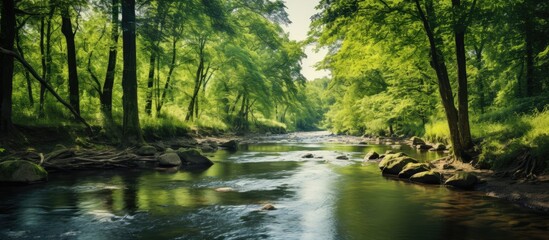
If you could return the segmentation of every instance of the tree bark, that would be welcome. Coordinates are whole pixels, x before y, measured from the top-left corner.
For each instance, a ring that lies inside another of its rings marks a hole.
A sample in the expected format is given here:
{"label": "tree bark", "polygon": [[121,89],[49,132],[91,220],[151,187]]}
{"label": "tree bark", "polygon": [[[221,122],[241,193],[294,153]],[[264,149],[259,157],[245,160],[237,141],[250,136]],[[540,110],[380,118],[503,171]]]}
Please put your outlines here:
{"label": "tree bark", "polygon": [[177,47],[176,49],[178,39],[176,38],[178,37],[174,37],[172,43],[172,57],[170,66],[167,78],[163,89],[162,94],[156,108],[157,115],[160,114],[161,109],[163,105],[170,85],[171,77],[175,68],[175,64],[177,53]]}
{"label": "tree bark", "polygon": [[455,158],[460,161],[464,161],[464,150],[461,144],[458,122],[458,116],[457,109],[455,108],[451,85],[449,79],[447,69],[441,50],[439,49],[439,45],[443,40],[436,36],[435,35],[434,27],[436,26],[436,16],[432,4],[432,0],[426,1],[426,11],[424,12],[420,5],[419,0],[415,0],[416,9],[422,22],[429,41],[431,58],[431,66],[435,71],[437,76],[439,91],[449,127],[451,140]]}
{"label": "tree bark", "polygon": [[101,109],[108,125],[113,125],[112,112],[112,95],[114,83],[114,80],[116,69],[117,56],[119,32],[119,0],[112,0],[111,11],[111,31],[108,63],[100,101],[101,101]]}
{"label": "tree bark", "polygon": [[468,85],[466,67],[465,44],[465,36],[466,26],[464,14],[461,8],[461,0],[452,0],[452,5],[455,12],[459,14],[458,19],[454,26],[455,44],[458,75],[458,125],[462,147],[466,150],[473,148],[473,144],[470,131],[469,116],[468,89]]}
{"label": "tree bark", "polygon": [[149,66],[150,66],[148,75],[147,86],[146,102],[145,107],[145,113],[150,116],[152,113],[153,90],[154,83],[155,65],[156,58],[155,53],[156,52],[152,51],[151,50],[151,55],[149,61]]}
{"label": "tree bark", "polygon": [[[16,130],[15,129],[12,122],[12,99],[13,77],[13,72],[14,68],[13,57],[4,53],[0,55],[0,87],[1,85],[0,94],[0,138],[6,137],[8,138],[14,134]],[[15,4],[14,0],[4,0],[1,6],[0,29],[0,47],[12,51],[13,49],[15,38],[15,26],[16,22],[15,13]]]}
{"label": "tree bark", "polygon": [[77,72],[76,51],[75,41],[74,40],[75,32],[73,32],[71,20],[69,11],[68,7],[63,10],[62,19],[62,26],[61,30],[66,39],[67,51],[68,76],[69,88],[69,101],[71,105],[76,111],[78,113],[80,113],[80,105],[79,88],[79,84]]}
{"label": "tree bark", "polygon": [[123,40],[123,76],[122,80],[123,94],[123,120],[122,143],[124,145],[140,145],[144,143],[144,141],[140,127],[138,107],[137,82],[136,69],[136,57],[135,8],[135,0],[122,0],[122,18]]}

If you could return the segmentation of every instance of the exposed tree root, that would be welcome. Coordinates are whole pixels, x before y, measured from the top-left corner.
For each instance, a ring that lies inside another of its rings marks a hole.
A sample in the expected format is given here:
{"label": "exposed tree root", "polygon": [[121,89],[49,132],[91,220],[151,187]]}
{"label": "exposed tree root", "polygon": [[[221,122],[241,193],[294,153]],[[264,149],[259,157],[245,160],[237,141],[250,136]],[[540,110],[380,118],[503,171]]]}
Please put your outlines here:
{"label": "exposed tree root", "polygon": [[13,159],[21,159],[30,161],[38,164],[49,170],[61,170],[92,169],[121,168],[132,168],[141,167],[147,164],[154,167],[157,161],[155,156],[139,156],[133,153],[133,149],[127,149],[122,151],[118,150],[101,150],[103,151],[84,149],[80,150],[70,149],[60,149],[44,155],[45,154],[29,151],[17,152],[3,158],[2,160]]}
{"label": "exposed tree root", "polygon": [[530,150],[526,149],[514,163],[514,164],[506,170],[496,173],[496,176],[507,177],[511,177],[514,179],[520,179],[535,180],[539,174],[543,171],[544,167],[544,163],[542,160],[538,159],[531,154]]}

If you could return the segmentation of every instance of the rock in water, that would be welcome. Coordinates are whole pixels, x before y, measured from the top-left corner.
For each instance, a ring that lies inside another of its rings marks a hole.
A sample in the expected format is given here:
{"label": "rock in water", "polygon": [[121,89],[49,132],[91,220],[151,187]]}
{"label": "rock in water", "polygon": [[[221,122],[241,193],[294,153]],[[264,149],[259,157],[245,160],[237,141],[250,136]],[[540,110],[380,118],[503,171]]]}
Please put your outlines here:
{"label": "rock in water", "polygon": [[471,173],[465,172],[457,172],[456,174],[451,177],[447,180],[446,179],[445,185],[451,186],[460,189],[467,189],[465,190],[473,189],[476,184],[480,182],[477,176]]}
{"label": "rock in water", "polygon": [[395,175],[400,173],[405,166],[409,163],[417,163],[418,161],[412,158],[408,157],[404,156],[406,157],[401,157],[389,160],[384,167],[384,168],[381,169],[383,174],[393,174]]}
{"label": "rock in water", "polygon": [[229,187],[221,187],[214,190],[217,192],[231,192],[235,191],[233,188]]}
{"label": "rock in water", "polygon": [[177,154],[181,160],[181,161],[183,165],[182,167],[188,168],[199,169],[205,169],[213,165],[213,162],[206,157],[202,155],[195,149],[187,149],[181,148],[177,150]]}
{"label": "rock in water", "polygon": [[433,151],[443,151],[447,149],[445,145],[440,143],[435,144],[431,149],[428,150]]}
{"label": "rock in water", "polygon": [[274,205],[270,204],[266,204],[260,209],[263,210],[276,210],[276,207]]}
{"label": "rock in water", "polygon": [[230,141],[223,143],[220,145],[219,146],[219,147],[224,148],[231,151],[235,151],[238,150],[238,142],[235,140],[230,140]]}
{"label": "rock in water", "polygon": [[28,161],[20,160],[8,160],[0,163],[0,182],[9,183],[30,183],[43,181],[47,180],[48,173],[45,169],[38,165]]}
{"label": "rock in water", "polygon": [[412,145],[424,145],[425,143],[425,141],[418,137],[415,137],[415,136],[410,139],[412,141]]}
{"label": "rock in water", "polygon": [[428,165],[424,163],[409,163],[399,172],[398,177],[401,178],[409,178],[415,174],[421,172],[429,171],[430,169]]}
{"label": "rock in water", "polygon": [[373,151],[370,151],[365,155],[364,160],[366,161],[380,158],[380,156],[377,152]]}
{"label": "rock in water", "polygon": [[159,166],[170,167],[174,166],[178,166],[182,164],[182,162],[180,158],[177,153],[173,152],[169,152],[163,154],[158,157],[159,165]]}
{"label": "rock in water", "polygon": [[415,174],[410,177],[410,180],[414,182],[429,184],[440,184],[442,179],[442,175],[438,172],[431,170],[432,171],[428,171],[417,173]]}
{"label": "rock in water", "polygon": [[314,155],[312,153],[309,153],[305,154],[302,156],[300,157],[303,158],[314,158]]}
{"label": "rock in water", "polygon": [[344,155],[339,155],[341,156],[337,156],[336,159],[341,160],[348,160],[349,158],[348,157]]}
{"label": "rock in water", "polygon": [[141,147],[136,151],[137,156],[138,155],[143,156],[151,156],[156,154],[156,152],[157,152],[155,147],[149,145],[145,145]]}

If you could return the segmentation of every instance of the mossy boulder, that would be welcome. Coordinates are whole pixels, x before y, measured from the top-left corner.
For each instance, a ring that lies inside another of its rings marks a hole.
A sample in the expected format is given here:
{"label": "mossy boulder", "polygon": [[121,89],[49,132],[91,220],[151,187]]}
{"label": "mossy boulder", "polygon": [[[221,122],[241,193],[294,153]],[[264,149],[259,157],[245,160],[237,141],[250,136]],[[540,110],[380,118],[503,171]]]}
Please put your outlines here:
{"label": "mossy boulder", "polygon": [[409,163],[399,172],[398,177],[401,178],[409,178],[415,174],[418,173],[428,171],[430,170],[430,168],[427,164],[423,163]]}
{"label": "mossy boulder", "polygon": [[382,169],[380,164],[380,166],[382,173],[387,174],[399,174],[405,166],[409,163],[417,163],[418,161],[412,158],[406,156],[400,157],[388,160],[385,165],[384,164]]}
{"label": "mossy boulder", "polygon": [[446,145],[440,143],[436,143],[438,144],[433,145],[431,149],[428,150],[430,151],[443,151],[447,149]]}
{"label": "mossy boulder", "polygon": [[432,148],[432,146],[431,145],[423,144],[418,144],[420,145],[416,145],[416,149],[419,150],[428,150]]}
{"label": "mossy boulder", "polygon": [[471,173],[467,172],[456,172],[453,176],[446,180],[445,185],[454,187],[460,189],[467,189],[465,190],[473,189],[476,184],[480,182],[477,176]]}
{"label": "mossy boulder", "polygon": [[182,163],[182,167],[187,168],[192,168],[205,169],[213,165],[213,162],[209,159],[201,154],[198,150],[194,149],[189,149],[181,148],[177,150],[177,154],[181,160]]}
{"label": "mossy boulder", "polygon": [[369,151],[366,155],[365,154],[364,161],[372,160],[381,158],[380,157],[380,156],[377,152],[373,151]]}
{"label": "mossy boulder", "polygon": [[385,155],[378,165],[380,169],[381,169],[385,168],[387,164],[390,160],[395,159],[401,157],[408,156],[405,153],[399,152],[400,153],[386,154]]}
{"label": "mossy boulder", "polygon": [[159,165],[159,166],[166,167],[178,166],[182,163],[180,158],[178,154],[174,152],[170,152],[162,154],[158,157]]}
{"label": "mossy boulder", "polygon": [[136,154],[142,156],[151,156],[155,155],[157,151],[155,147],[153,146],[147,145],[143,145],[145,146],[141,146],[138,150],[137,148]]}
{"label": "mossy boulder", "polygon": [[46,181],[48,174],[46,170],[42,167],[38,165],[28,161],[20,160],[8,160],[0,163],[0,182],[7,183],[31,183],[35,182]]}
{"label": "mossy boulder", "polygon": [[411,181],[420,183],[429,184],[440,184],[442,181],[442,177],[441,173],[431,170],[430,171],[426,171],[417,173],[411,176],[410,179]]}

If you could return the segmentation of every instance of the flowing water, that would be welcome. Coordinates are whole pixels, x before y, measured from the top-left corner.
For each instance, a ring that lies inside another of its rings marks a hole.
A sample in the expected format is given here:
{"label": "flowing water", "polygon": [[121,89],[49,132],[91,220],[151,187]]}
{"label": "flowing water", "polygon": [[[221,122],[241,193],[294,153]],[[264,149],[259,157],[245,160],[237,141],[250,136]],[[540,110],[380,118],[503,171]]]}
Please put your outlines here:
{"label": "flowing water", "polygon": [[[385,178],[381,175],[376,163],[362,163],[362,157],[370,150],[382,152],[392,147],[385,145],[369,145],[282,140],[274,143],[261,143],[244,146],[237,152],[218,151],[209,156],[216,164],[206,171],[169,173],[150,170],[122,171],[98,171],[51,175],[49,183],[20,187],[0,187],[0,239],[263,239],[534,239],[548,239],[549,216],[523,209],[503,201],[485,196],[481,193],[450,190],[444,187],[419,185]],[[426,160],[437,157],[436,153],[419,153],[410,149],[402,148],[410,155]],[[277,210],[269,211],[259,210],[266,203],[273,204]],[[304,153],[312,153],[317,157],[310,159],[300,158]],[[338,155],[348,155],[350,160],[336,160]],[[217,188],[230,188],[234,191],[220,192]]]}

